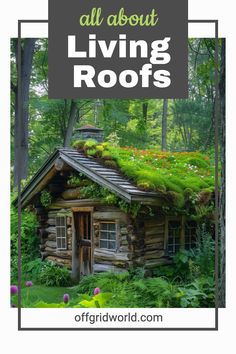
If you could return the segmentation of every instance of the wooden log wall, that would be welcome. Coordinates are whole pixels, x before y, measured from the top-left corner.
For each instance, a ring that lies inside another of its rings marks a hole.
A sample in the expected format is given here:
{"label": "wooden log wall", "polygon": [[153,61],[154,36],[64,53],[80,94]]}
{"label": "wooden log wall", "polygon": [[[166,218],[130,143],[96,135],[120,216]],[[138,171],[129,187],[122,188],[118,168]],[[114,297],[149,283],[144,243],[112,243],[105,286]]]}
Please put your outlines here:
{"label": "wooden log wall", "polygon": [[56,237],[56,217],[58,214],[62,215],[66,211],[64,210],[49,210],[47,213],[44,209],[44,215],[48,216],[44,221],[44,225],[41,222],[40,231],[43,236],[41,238],[40,247],[41,255],[42,259],[46,259],[54,262],[60,265],[65,266],[71,270],[72,258],[72,213],[69,217],[66,213],[67,233],[67,250],[57,250]]}
{"label": "wooden log wall", "polygon": [[165,247],[164,243],[165,237],[165,216],[159,215],[155,215],[152,217],[144,218],[140,222],[140,218],[134,222],[134,230],[135,238],[133,244],[134,249],[133,262],[134,266],[141,266],[147,269],[151,269],[163,264],[168,264],[169,260],[165,256]]}
{"label": "wooden log wall", "polygon": [[[40,239],[40,250],[43,259],[48,259],[71,269],[72,265],[72,218],[71,203],[75,203],[75,206],[83,206],[94,207],[93,218],[93,234],[94,238],[93,251],[93,268],[94,272],[112,271],[117,272],[124,271],[133,266],[140,266],[147,269],[151,269],[161,264],[168,263],[165,253],[164,247],[165,231],[165,217],[160,215],[158,212],[153,217],[146,217],[141,214],[134,220],[130,216],[123,212],[118,207],[107,205],[107,206],[99,204],[99,201],[89,200],[79,200],[79,188],[68,188],[54,199],[54,203],[48,211],[44,208],[39,208],[37,211],[38,218],[40,225],[38,232]],[[117,247],[115,251],[100,248],[100,237],[99,232],[100,222],[115,221],[117,225]],[[56,215],[63,215],[67,215],[66,219],[67,227],[67,250],[57,250],[56,239]]]}
{"label": "wooden log wall", "polygon": [[[111,206],[96,206],[93,216],[94,238],[94,263],[93,268],[95,273],[98,272],[108,271],[119,272],[125,271],[128,267],[132,265],[132,248],[129,242],[129,235],[128,226],[130,222],[128,215],[121,211],[117,207]],[[100,236],[99,234],[100,222],[107,222],[112,221],[116,222],[117,228],[117,247],[115,251],[100,248]]]}

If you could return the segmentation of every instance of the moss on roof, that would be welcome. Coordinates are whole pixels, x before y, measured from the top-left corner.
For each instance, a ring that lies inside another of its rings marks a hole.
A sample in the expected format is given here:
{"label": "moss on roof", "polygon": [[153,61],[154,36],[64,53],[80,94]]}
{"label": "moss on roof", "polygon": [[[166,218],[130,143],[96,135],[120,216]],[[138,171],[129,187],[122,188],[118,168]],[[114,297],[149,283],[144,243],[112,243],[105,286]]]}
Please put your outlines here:
{"label": "moss on roof", "polygon": [[134,182],[140,189],[160,192],[172,199],[173,203],[179,208],[183,208],[188,201],[204,204],[207,204],[210,200],[214,187],[215,180],[214,175],[215,167],[211,158],[205,154],[198,152],[163,152],[155,149],[141,150],[131,147],[113,147],[106,143],[93,145],[92,150],[88,149],[88,142],[81,148],[81,141],[73,146],[84,150],[85,154],[103,159],[104,163],[109,167],[117,167],[123,174]]}

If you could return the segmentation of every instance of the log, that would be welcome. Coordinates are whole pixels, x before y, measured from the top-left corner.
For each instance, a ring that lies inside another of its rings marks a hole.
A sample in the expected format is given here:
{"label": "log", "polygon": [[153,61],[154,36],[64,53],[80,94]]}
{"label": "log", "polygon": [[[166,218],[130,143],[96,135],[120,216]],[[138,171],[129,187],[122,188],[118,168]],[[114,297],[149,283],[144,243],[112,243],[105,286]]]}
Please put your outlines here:
{"label": "log", "polygon": [[68,200],[58,199],[52,204],[50,206],[51,209],[55,209],[68,208],[84,206],[91,206],[100,205],[101,203],[101,201],[97,199],[84,199]]}
{"label": "log", "polygon": [[164,242],[156,242],[158,243],[149,244],[145,244],[144,251],[153,250],[157,250],[164,249]]}
{"label": "log", "polygon": [[157,225],[158,226],[162,225],[163,227],[164,225],[164,217],[162,216],[158,216],[160,217],[155,216],[154,218],[145,220],[145,227],[152,227]]}
{"label": "log", "polygon": [[74,188],[72,189],[68,189],[63,192],[61,196],[62,196],[63,199],[67,200],[71,200],[78,199],[80,196],[80,188]]}
{"label": "log", "polygon": [[45,222],[49,225],[55,226],[56,222],[56,219],[54,218],[50,218]]}
{"label": "log", "polygon": [[57,211],[51,210],[52,211],[48,211],[48,218],[55,218],[57,215]]}
{"label": "log", "polygon": [[71,267],[71,260],[63,259],[56,256],[48,256],[47,259],[48,260],[60,265],[66,266],[67,267]]}
{"label": "log", "polygon": [[56,248],[57,246],[56,241],[51,241],[47,240],[45,243],[46,247]]}
{"label": "log", "polygon": [[56,227],[51,226],[47,228],[44,230],[49,234],[56,234]]}
{"label": "log", "polygon": [[56,239],[56,235],[54,234],[50,234],[47,236],[47,240],[51,241],[55,241]]}
{"label": "log", "polygon": [[164,229],[163,227],[160,227],[156,228],[152,228],[148,230],[145,230],[145,235],[146,237],[154,235],[164,234]]}
{"label": "log", "polygon": [[125,270],[112,265],[102,264],[95,263],[93,267],[93,271],[96,273],[102,272],[106,272],[108,271],[117,273],[124,272]]}
{"label": "log", "polygon": [[70,236],[72,235],[72,229],[73,228],[69,227],[67,229],[67,235]]}
{"label": "log", "polygon": [[157,267],[161,265],[169,264],[173,263],[172,261],[165,258],[161,258],[157,260],[156,259],[154,260],[146,260],[145,263],[144,268],[147,268],[148,269]]}
{"label": "log", "polygon": [[127,246],[120,246],[119,251],[120,252],[129,252],[129,247]]}
{"label": "log", "polygon": [[109,251],[107,250],[96,248],[94,250],[94,256],[95,260],[97,258],[107,260],[113,260],[128,261],[132,255],[126,252],[127,253],[123,252],[118,253]]}
{"label": "log", "polygon": [[160,251],[154,250],[156,251],[146,252],[145,251],[144,258],[145,260],[156,259],[160,259],[158,258],[164,257],[165,253],[164,250],[158,250]]}
{"label": "log", "polygon": [[65,251],[58,251],[49,247],[46,247],[45,250],[48,254],[49,255],[57,257],[64,259],[69,259],[69,261],[72,257],[72,252],[71,250]]}
{"label": "log", "polygon": [[163,237],[158,237],[145,239],[145,245],[155,244],[156,243],[163,242],[164,240],[164,234]]}
{"label": "log", "polygon": [[55,162],[54,166],[57,171],[68,170],[72,169],[70,168],[72,167],[68,166],[66,162],[65,162],[60,158],[58,158]]}
{"label": "log", "polygon": [[118,219],[124,222],[127,221],[128,217],[124,212],[118,211],[112,211],[102,212],[96,211],[98,212],[94,212],[93,216],[94,220],[113,220]]}

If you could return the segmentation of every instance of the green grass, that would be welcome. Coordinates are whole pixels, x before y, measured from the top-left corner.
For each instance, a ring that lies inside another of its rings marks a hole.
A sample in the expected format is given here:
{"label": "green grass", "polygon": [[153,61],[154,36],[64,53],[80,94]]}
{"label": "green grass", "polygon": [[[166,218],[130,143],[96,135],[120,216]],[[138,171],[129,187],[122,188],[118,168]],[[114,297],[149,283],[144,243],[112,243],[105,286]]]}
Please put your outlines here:
{"label": "green grass", "polygon": [[[24,287],[22,287],[22,303],[23,307],[33,307],[32,305],[37,302],[42,301],[49,303],[59,303],[63,301],[63,296],[66,292],[70,297],[73,302],[76,302],[78,298],[77,289],[74,287],[47,287],[43,285],[32,285],[34,286],[28,288]],[[12,303],[16,305],[17,305],[17,295],[13,295],[15,296],[12,296]]]}

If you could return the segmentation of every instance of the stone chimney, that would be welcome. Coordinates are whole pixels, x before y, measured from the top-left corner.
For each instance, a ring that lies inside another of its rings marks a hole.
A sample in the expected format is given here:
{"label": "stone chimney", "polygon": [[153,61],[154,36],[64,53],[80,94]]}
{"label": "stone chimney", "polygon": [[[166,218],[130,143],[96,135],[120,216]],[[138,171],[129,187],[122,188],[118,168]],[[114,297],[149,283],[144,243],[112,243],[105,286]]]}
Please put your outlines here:
{"label": "stone chimney", "polygon": [[74,130],[73,139],[76,140],[82,140],[93,139],[97,141],[98,142],[103,142],[104,134],[104,130],[91,125],[86,125],[79,128],[78,128]]}

